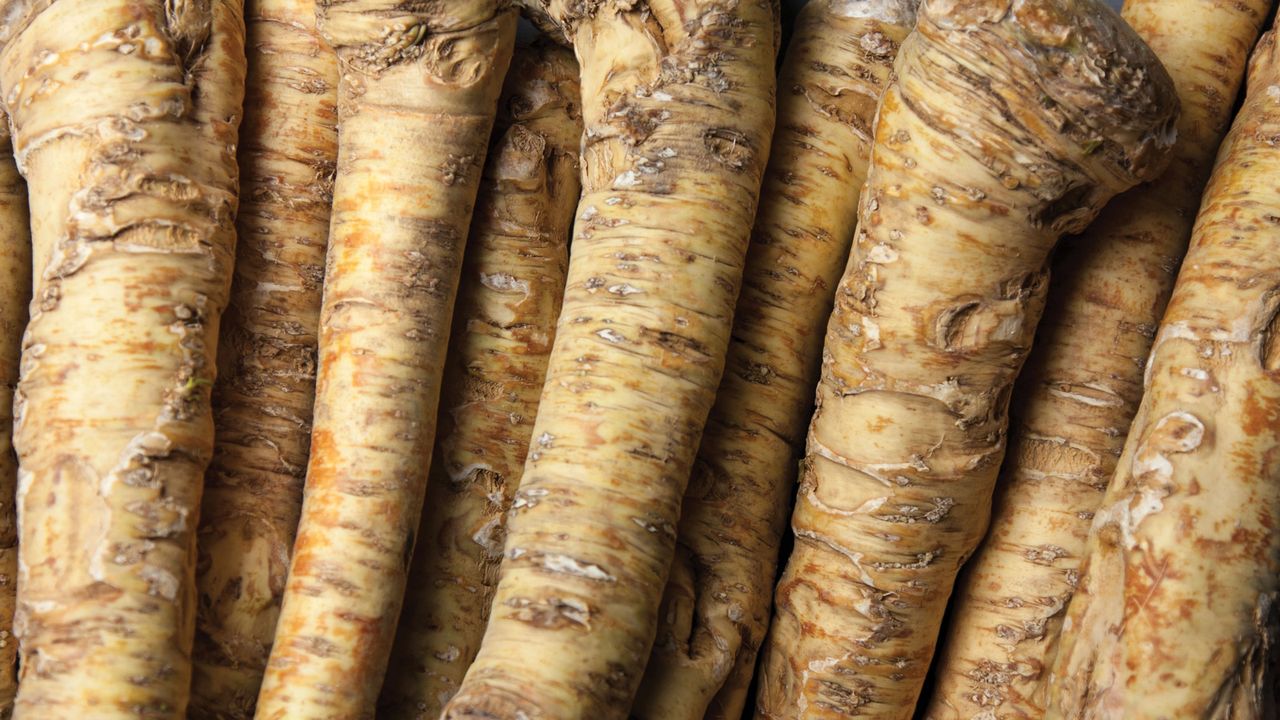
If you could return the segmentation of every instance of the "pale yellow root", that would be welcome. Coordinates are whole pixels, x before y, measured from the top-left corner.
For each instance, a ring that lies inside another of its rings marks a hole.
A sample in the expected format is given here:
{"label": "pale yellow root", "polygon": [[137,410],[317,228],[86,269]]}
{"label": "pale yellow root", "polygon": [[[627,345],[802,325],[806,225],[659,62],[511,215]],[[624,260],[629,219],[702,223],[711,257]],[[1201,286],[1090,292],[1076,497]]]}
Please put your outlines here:
{"label": "pale yellow root", "polygon": [[779,78],[778,122],[748,257],[723,379],[707,425],[682,510],[676,560],[665,592],[656,643],[631,716],[662,720],[741,719],[769,617],[779,549],[817,381],[824,319],[830,314],[834,289],[844,267],[857,219],[857,196],[866,174],[875,108],[889,77],[898,46],[913,25],[916,0],[814,0],[800,12]]}
{"label": "pale yellow root", "polygon": [[1031,342],[1045,297],[1048,254],[1060,234],[1080,231],[1112,196],[1163,169],[1177,104],[1173,86],[1152,54],[1117,15],[1092,0],[927,0],[920,8],[916,29],[902,45],[895,67],[897,78],[882,97],[875,129],[875,144],[850,263],[840,283],[824,349],[822,372],[792,524],[797,541],[777,590],[775,616],[762,664],[758,718],[912,718],[955,575],[986,529],[991,492],[1002,456],[1009,392]]}
{"label": "pale yellow root", "polygon": [[1043,717],[1045,682],[1056,647],[1066,606],[1078,582],[1078,569],[1092,518],[1114,469],[1142,394],[1142,372],[1157,325],[1167,303],[1217,147],[1226,130],[1248,57],[1272,2],[1266,0],[1226,3],[1201,0],[1128,0],[1122,14],[1155,52],[1172,77],[1183,105],[1172,163],[1158,181],[1127,193],[1113,201],[1086,233],[1063,247],[1052,268],[1053,281],[1036,344],[1014,391],[1008,455],[999,481],[990,532],[981,548],[967,566],[950,605],[947,639],[933,669],[937,683],[925,715],[932,720],[1006,720]]}
{"label": "pale yellow root", "polygon": [[525,717],[531,720],[607,720],[626,717],[653,643],[661,594],[673,556],[680,502],[722,371],[743,262],[772,132],[776,17],[769,3],[756,0],[655,0],[627,3],[529,2],[538,22],[572,41],[581,65],[584,126],[583,182],[564,301],[525,472],[513,505],[499,585],[479,655],[443,716],[454,720]]}
{"label": "pale yellow root", "polygon": [[1275,181],[1280,174],[1280,92],[1280,56],[1273,31],[1264,36],[1250,63],[1247,98],[1223,144],[1202,202],[1189,249],[1154,344],[1141,406],[1090,532],[1079,587],[1070,603],[1049,682],[1046,718],[1153,720],[1263,719],[1276,717],[1268,655],[1280,630],[1280,538],[1274,528],[1280,513],[1280,262],[1280,194]]}
{"label": "pale yellow root", "polygon": [[336,113],[337,59],[316,31],[314,0],[249,0],[246,7],[248,72],[240,152],[241,186],[235,278],[219,344],[219,376],[213,397],[217,438],[202,503],[198,548],[198,608],[190,718],[251,718],[274,632],[300,510],[314,396],[317,331],[337,146]]}
{"label": "pale yellow root", "polygon": [[30,188],[35,288],[15,405],[15,443],[20,463],[17,497],[20,537],[16,633],[21,641],[21,674],[15,716],[29,720],[185,717],[194,619],[194,540],[203,476],[214,444],[209,399],[218,329],[232,274],[237,181],[236,144],[244,81],[243,16],[240,0],[207,0],[176,4],[154,0],[29,0],[8,3],[0,31],[0,89],[13,120],[15,156]]}
{"label": "pale yellow root", "polygon": [[18,377],[20,345],[27,318],[27,309],[31,294],[31,243],[26,189],[15,164],[9,139],[8,117],[0,111],[0,718],[10,717],[17,688],[16,661],[18,644],[12,633],[12,621],[16,605],[17,555],[17,529],[14,502],[17,480],[17,459],[12,446],[13,396]]}
{"label": "pale yellow root", "polygon": [[436,720],[480,648],[505,539],[506,517],[523,470],[564,291],[570,229],[580,190],[577,152],[582,132],[577,66],[570,51],[547,43],[517,47],[500,104],[495,138],[484,173],[472,225],[455,314],[432,467],[413,566],[388,675],[379,702],[380,716]]}
{"label": "pale yellow root", "polygon": [[267,720],[349,720],[372,717],[390,653],[425,492],[450,321],[468,229],[501,87],[514,44],[515,13],[498,0],[404,3],[394,0],[320,0],[317,25],[341,61],[339,153],[322,310],[314,423],[302,512],[280,616],[255,716]]}

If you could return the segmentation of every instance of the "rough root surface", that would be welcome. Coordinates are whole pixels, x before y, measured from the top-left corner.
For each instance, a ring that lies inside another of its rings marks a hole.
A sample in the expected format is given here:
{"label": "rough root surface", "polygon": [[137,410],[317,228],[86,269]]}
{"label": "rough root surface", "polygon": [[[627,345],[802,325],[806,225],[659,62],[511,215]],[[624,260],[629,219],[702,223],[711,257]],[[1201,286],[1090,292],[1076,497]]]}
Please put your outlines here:
{"label": "rough root surface", "polygon": [[767,718],[911,718],[930,660],[955,575],[985,531],[992,489],[1002,457],[1011,385],[1028,351],[1045,299],[1048,255],[1060,234],[1080,231],[1110,198],[1163,169],[1178,103],[1170,80],[1149,50],[1117,15],[1091,0],[930,0],[921,6],[916,30],[903,43],[877,118],[874,149],[850,262],[837,290],[792,525],[797,541],[777,590],[775,617],[762,665],[757,716]]}
{"label": "rough root surface", "polygon": [[1280,622],[1280,538],[1274,530],[1280,510],[1280,356],[1275,335],[1280,302],[1280,250],[1277,246],[1280,198],[1273,179],[1280,170],[1280,58],[1273,31],[1265,35],[1251,59],[1246,100],[1224,142],[1197,217],[1194,235],[1153,349],[1142,403],[1090,533],[1079,589],[1069,605],[1049,685],[1048,718],[1176,718],[1215,720],[1275,717],[1268,659]]}

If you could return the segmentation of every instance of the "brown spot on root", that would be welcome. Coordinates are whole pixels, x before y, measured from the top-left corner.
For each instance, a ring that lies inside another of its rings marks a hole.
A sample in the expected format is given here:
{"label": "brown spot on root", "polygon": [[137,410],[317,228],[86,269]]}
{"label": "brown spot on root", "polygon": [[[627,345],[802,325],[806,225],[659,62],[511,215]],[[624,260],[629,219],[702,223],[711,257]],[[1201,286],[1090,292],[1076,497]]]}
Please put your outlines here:
{"label": "brown spot on root", "polygon": [[1271,292],[1264,301],[1267,306],[1266,311],[1271,316],[1263,325],[1260,342],[1261,364],[1266,371],[1274,373],[1280,369],[1280,316],[1280,295]]}
{"label": "brown spot on root", "polygon": [[1264,396],[1252,393],[1244,395],[1241,419],[1241,428],[1248,437],[1261,437],[1274,432],[1280,420],[1280,403],[1275,402]]}
{"label": "brown spot on root", "polygon": [[723,165],[735,171],[740,171],[753,162],[754,151],[750,146],[750,140],[743,134],[735,130],[722,128],[714,128],[705,131],[703,137],[704,145],[711,157]]}
{"label": "brown spot on root", "polygon": [[580,599],[550,597],[539,599],[532,599],[524,597],[518,597],[507,600],[506,605],[514,609],[509,616],[520,622],[540,628],[549,629],[575,628],[585,631],[591,628],[590,622],[592,611],[590,604]]}
{"label": "brown spot on root", "polygon": [[825,709],[843,716],[851,717],[863,714],[862,708],[874,702],[874,686],[865,682],[855,682],[840,683],[819,679],[814,681],[817,686],[815,693],[817,699],[814,704]]}

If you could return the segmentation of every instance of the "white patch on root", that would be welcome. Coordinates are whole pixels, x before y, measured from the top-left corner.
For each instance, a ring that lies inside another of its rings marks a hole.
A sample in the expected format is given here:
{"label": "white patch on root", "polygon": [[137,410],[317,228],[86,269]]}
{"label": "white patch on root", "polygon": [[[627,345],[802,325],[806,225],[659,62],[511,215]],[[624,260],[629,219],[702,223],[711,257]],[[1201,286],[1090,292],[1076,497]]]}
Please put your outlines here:
{"label": "white patch on root", "polygon": [[[25,504],[25,499],[29,492],[36,476],[31,471],[20,466],[17,471],[15,506],[17,521],[17,532],[19,538],[23,537],[23,520],[25,513],[21,511]],[[25,553],[18,552],[17,556],[19,585],[25,584],[29,569],[24,558]]]}
{"label": "white patch on root", "polygon": [[152,565],[145,565],[142,569],[140,575],[142,579],[148,583],[148,594],[162,597],[170,601],[176,600],[180,587],[180,583],[177,577],[165,569]]}
{"label": "white patch on root", "polygon": [[1124,547],[1129,550],[1137,546],[1136,534],[1143,521],[1163,509],[1163,501],[1171,492],[1170,482],[1175,468],[1165,453],[1185,453],[1193,451],[1201,445],[1205,430],[1203,423],[1193,415],[1184,411],[1173,411],[1158,420],[1148,436],[1137,449],[1131,462],[1131,475],[1140,483],[1135,492],[1098,511],[1094,520],[1094,531],[1113,523],[1120,529]]}
{"label": "white patch on root", "polygon": [[481,284],[485,287],[498,292],[513,294],[519,293],[527,296],[531,290],[528,282],[517,278],[510,274],[498,272],[490,274],[480,273]]}
{"label": "white patch on root", "polygon": [[567,555],[549,553],[540,555],[541,566],[546,570],[556,573],[567,574],[603,582],[615,582],[616,578],[597,565],[580,561]]}
{"label": "white patch on root", "polygon": [[264,281],[260,281],[255,286],[254,290],[258,293],[272,293],[276,292],[291,293],[303,290],[302,286],[295,284],[286,284]]}
{"label": "white patch on root", "polygon": [[1179,369],[1179,374],[1194,379],[1204,381],[1210,379],[1210,374],[1206,371],[1200,368],[1184,367]]}
{"label": "white patch on root", "polygon": [[606,289],[609,293],[625,297],[626,296],[643,292],[642,290],[627,283],[622,283],[609,286]]}
{"label": "white patch on root", "polygon": [[503,549],[503,518],[499,516],[491,519],[483,525],[471,536],[472,540],[484,550],[486,556],[491,559],[501,559]]}
{"label": "white patch on root", "polygon": [[833,14],[850,18],[867,18],[898,25],[914,25],[916,10],[916,3],[909,0],[846,0],[830,4]]}
{"label": "white patch on root", "polygon": [[878,324],[866,315],[862,315],[861,322],[865,341],[864,350],[870,350],[879,349],[882,345],[880,339],[880,329]]}
{"label": "white patch on root", "polygon": [[881,264],[888,264],[898,260],[899,256],[896,250],[889,246],[884,244],[875,244],[868,252],[865,258],[867,262]]}
{"label": "white patch on root", "polygon": [[631,170],[619,175],[613,180],[613,188],[626,188],[635,187],[640,184],[639,174],[635,170]]}

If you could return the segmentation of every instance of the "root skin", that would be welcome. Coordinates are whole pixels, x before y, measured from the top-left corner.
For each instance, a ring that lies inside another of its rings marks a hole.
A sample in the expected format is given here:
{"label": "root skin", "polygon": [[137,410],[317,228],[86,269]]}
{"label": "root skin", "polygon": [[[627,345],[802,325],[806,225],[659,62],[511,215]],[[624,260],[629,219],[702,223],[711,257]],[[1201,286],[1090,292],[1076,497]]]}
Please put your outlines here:
{"label": "root skin", "polygon": [[1048,255],[1060,235],[1081,231],[1111,197],[1164,169],[1178,104],[1170,81],[1149,50],[1120,18],[1097,2],[1056,0],[970,2],[928,0],[921,7],[915,32],[904,41],[878,113],[873,154],[849,266],[837,289],[792,525],[797,540],[775,595],[775,616],[762,664],[757,718],[912,718],[955,576],[986,530],[991,491],[1003,455],[1009,392],[1028,350],[1045,300]]}

